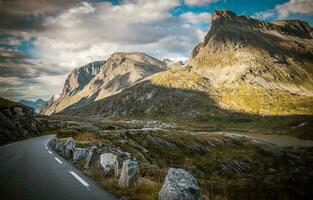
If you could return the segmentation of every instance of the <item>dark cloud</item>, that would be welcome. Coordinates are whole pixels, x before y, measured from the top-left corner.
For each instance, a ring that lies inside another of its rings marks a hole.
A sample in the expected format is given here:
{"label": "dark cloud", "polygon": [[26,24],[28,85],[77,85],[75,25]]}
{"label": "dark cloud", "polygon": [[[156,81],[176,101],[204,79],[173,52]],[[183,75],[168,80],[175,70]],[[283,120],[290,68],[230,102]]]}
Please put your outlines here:
{"label": "dark cloud", "polygon": [[44,28],[43,23],[45,16],[49,15],[53,15],[58,13],[82,1],[80,0],[0,0],[0,31],[3,33],[8,33],[16,31],[24,31],[33,32]]}

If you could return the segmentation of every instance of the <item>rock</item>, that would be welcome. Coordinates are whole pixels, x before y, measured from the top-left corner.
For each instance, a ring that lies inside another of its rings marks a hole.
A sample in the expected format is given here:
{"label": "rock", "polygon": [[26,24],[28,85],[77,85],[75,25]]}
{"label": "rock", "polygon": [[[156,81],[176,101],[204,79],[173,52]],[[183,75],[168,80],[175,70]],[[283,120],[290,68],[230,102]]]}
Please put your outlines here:
{"label": "rock", "polygon": [[70,149],[64,148],[64,155],[63,156],[68,159],[73,159],[74,155],[73,156],[74,152],[73,154],[73,149]]}
{"label": "rock", "polygon": [[88,155],[88,152],[89,150],[85,148],[74,148],[73,151],[73,160],[76,161],[86,159]]}
{"label": "rock", "polygon": [[283,156],[285,153],[284,149],[281,147],[277,145],[266,142],[260,140],[254,139],[252,139],[251,142],[252,143],[264,151],[270,154],[271,155],[279,157]]}
{"label": "rock", "polygon": [[93,156],[94,149],[95,150],[98,148],[96,146],[92,146],[89,150],[87,158],[86,157],[86,162],[84,167],[86,168],[84,169],[88,169]]}
{"label": "rock", "polygon": [[138,162],[133,160],[125,160],[123,163],[123,165],[120,178],[118,183],[119,187],[122,187],[127,188],[133,186],[137,181],[139,177],[139,169]]}
{"label": "rock", "polygon": [[64,145],[63,153],[64,157],[69,158],[67,159],[71,159],[75,156],[73,154],[75,153],[73,153],[75,146],[75,140],[74,142],[73,138],[70,137],[70,138],[65,141],[63,145]]}
{"label": "rock", "polygon": [[55,146],[54,145],[54,150],[60,152],[63,156],[64,150],[64,144],[62,140],[56,139],[54,144]]}
{"label": "rock", "polygon": [[70,149],[74,149],[75,147],[75,142],[73,138],[71,137],[65,141],[64,144],[65,148]]}
{"label": "rock", "polygon": [[183,169],[171,168],[170,168],[167,175],[163,186],[160,192],[159,193],[159,199],[162,200],[197,200],[201,199],[200,187],[199,187],[195,178],[189,173]]}
{"label": "rock", "polygon": [[113,171],[115,176],[118,176],[118,163],[117,156],[111,153],[105,153],[100,155],[100,163],[103,168],[104,173],[107,175],[108,175]]}
{"label": "rock", "polygon": [[227,133],[226,135],[225,133],[225,136],[230,138],[238,142],[242,142],[247,140],[247,137],[243,135],[235,134],[231,133]]}

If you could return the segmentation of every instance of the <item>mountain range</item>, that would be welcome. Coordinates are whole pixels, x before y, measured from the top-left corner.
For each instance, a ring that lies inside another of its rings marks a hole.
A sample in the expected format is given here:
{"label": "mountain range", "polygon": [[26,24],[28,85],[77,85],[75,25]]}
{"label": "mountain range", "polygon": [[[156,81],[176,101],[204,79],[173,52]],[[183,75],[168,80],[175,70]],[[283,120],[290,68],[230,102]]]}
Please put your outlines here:
{"label": "mountain range", "polygon": [[207,119],[211,116],[233,115],[235,113],[241,113],[249,115],[313,115],[313,30],[308,23],[298,20],[281,20],[270,23],[258,20],[245,16],[239,16],[228,10],[216,10],[212,16],[211,27],[202,42],[194,47],[187,65],[178,64],[169,66],[167,61],[161,61],[141,53],[115,53],[107,60],[90,64],[74,70],[68,77],[60,97],[51,99],[41,110],[41,114],[50,114],[59,112],[69,115],[112,118],[117,117],[158,117],[171,116],[177,118],[200,118]]}
{"label": "mountain range", "polygon": [[35,111],[39,111],[41,108],[46,102],[47,101],[45,101],[40,98],[34,101],[28,100],[26,100],[22,99],[17,102],[20,103],[29,107],[35,109]]}
{"label": "mountain range", "polygon": [[82,107],[96,101],[112,95],[121,91],[146,77],[174,66],[182,66],[182,63],[169,60],[162,61],[142,53],[135,52],[133,53],[114,53],[105,61],[99,61],[74,69],[68,76],[65,82],[62,92],[58,97],[54,96],[47,103],[40,111],[43,114],[49,115],[63,110],[67,110]]}

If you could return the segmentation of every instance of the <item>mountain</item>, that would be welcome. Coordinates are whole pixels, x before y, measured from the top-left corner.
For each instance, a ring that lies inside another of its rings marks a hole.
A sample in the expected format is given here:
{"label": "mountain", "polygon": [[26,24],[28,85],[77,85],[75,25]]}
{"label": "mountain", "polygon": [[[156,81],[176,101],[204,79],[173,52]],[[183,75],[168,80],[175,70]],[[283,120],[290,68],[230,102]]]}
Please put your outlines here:
{"label": "mountain", "polygon": [[34,111],[39,111],[42,106],[47,102],[45,101],[40,98],[35,101],[24,100],[24,99],[18,101],[18,103],[20,103],[27,106],[32,108],[36,110]]}
{"label": "mountain", "polygon": [[312,114],[313,90],[313,30],[308,23],[298,20],[282,20],[271,23],[257,20],[244,16],[238,16],[230,11],[223,10],[215,12],[212,16],[212,25],[210,30],[205,37],[203,42],[197,45],[193,51],[188,64],[194,72],[210,79],[211,83],[218,88],[221,98],[218,102],[219,106],[226,109],[231,109],[244,112],[268,115],[307,114]]}
{"label": "mountain", "polygon": [[147,55],[142,53],[114,53],[105,61],[96,62],[76,69],[68,76],[65,82],[63,90],[59,97],[51,99],[41,110],[40,113],[48,115],[67,109],[79,108],[89,104],[97,100],[102,99],[113,94],[117,93],[130,86],[142,79],[155,73],[165,70],[167,67],[165,63]]}
{"label": "mountain", "polygon": [[62,91],[61,94],[53,95],[45,105],[44,104],[39,113],[49,115],[55,112],[57,112],[76,102],[80,100],[79,96],[82,91],[89,83],[100,71],[100,69],[105,62],[106,61],[97,61],[75,69],[69,74],[66,80]]}
{"label": "mountain", "polygon": [[33,109],[20,103],[13,102],[6,99],[0,97],[0,145],[7,144],[7,143],[26,138],[32,136],[40,135],[42,127],[41,128],[40,122],[35,119],[35,114]]}
{"label": "mountain", "polygon": [[204,40],[195,47],[190,57],[188,64],[184,67],[174,67],[169,70],[152,75],[119,93],[98,101],[79,110],[66,111],[62,114],[112,118],[113,117],[128,117],[132,116],[143,117],[162,117],[169,116],[177,118],[196,118],[207,119],[212,116],[234,115],[238,113],[254,116],[267,115],[313,115],[313,32],[308,23],[297,20],[276,21],[271,23],[257,20],[246,16],[237,16],[233,11],[219,10],[213,13],[211,27]]}

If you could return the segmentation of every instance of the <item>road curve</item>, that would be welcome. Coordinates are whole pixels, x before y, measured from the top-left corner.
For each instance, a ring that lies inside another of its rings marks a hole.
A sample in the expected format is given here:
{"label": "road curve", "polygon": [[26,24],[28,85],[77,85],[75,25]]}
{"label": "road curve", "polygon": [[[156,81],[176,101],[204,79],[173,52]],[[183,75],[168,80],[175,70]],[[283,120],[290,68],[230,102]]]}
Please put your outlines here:
{"label": "road curve", "polygon": [[75,169],[72,165],[52,151],[52,150],[44,145],[54,136],[49,135],[25,140],[13,143],[0,147],[0,198],[3,200],[88,200],[115,200],[116,198],[108,192],[103,189],[92,180],[82,174],[79,170]]}

